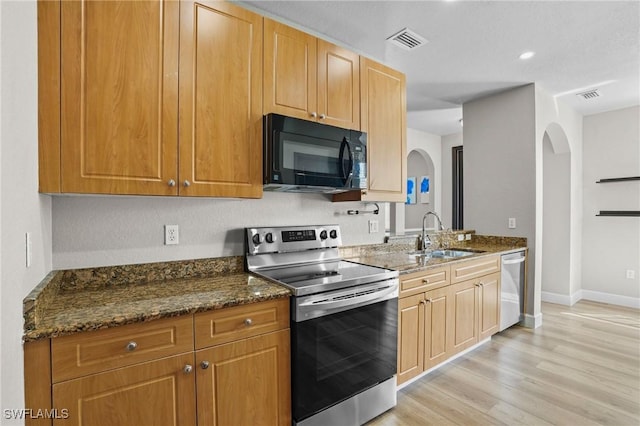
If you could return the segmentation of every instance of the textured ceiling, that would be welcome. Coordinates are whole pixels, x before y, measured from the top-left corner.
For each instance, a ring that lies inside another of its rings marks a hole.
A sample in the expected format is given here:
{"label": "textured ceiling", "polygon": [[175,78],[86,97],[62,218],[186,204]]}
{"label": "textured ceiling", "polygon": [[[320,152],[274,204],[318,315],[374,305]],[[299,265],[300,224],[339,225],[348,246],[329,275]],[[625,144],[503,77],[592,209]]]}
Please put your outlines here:
{"label": "textured ceiling", "polygon": [[[287,1],[261,1],[239,2],[257,11],[338,43],[404,72],[407,77],[408,126],[440,135],[458,132],[463,103],[502,90],[533,82],[584,115],[594,114],[640,104],[640,1]],[[428,43],[412,51],[406,51],[384,40],[406,26],[428,39]],[[600,97],[586,101],[575,94],[593,88],[599,88]],[[517,57],[528,49],[537,53],[532,59],[524,61]]]}

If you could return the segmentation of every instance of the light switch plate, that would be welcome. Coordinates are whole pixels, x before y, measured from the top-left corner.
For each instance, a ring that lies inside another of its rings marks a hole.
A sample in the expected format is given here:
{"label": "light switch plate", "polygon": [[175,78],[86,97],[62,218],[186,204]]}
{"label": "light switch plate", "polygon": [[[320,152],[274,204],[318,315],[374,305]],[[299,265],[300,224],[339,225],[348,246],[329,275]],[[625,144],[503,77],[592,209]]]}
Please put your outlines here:
{"label": "light switch plate", "polygon": [[508,228],[511,229],[515,229],[516,227],[516,218],[509,218],[508,221]]}
{"label": "light switch plate", "polygon": [[377,233],[379,229],[378,224],[378,220],[369,220],[368,223],[369,229],[369,233]]}

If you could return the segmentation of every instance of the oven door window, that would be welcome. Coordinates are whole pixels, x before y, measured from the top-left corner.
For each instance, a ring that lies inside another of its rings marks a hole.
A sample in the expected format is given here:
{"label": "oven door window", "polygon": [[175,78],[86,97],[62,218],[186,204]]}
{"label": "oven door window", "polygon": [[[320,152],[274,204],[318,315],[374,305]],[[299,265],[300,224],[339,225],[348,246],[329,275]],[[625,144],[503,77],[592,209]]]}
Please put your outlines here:
{"label": "oven door window", "polygon": [[313,185],[337,187],[343,186],[350,171],[348,157],[344,152],[346,148],[342,140],[337,141],[328,139],[310,137],[278,131],[277,136],[278,141],[277,146],[278,151],[274,157],[274,169],[279,170],[282,176],[282,184]]}
{"label": "oven door window", "polygon": [[396,374],[397,342],[397,298],[303,322],[292,323],[293,414],[296,421],[300,421],[322,410],[354,395]]}

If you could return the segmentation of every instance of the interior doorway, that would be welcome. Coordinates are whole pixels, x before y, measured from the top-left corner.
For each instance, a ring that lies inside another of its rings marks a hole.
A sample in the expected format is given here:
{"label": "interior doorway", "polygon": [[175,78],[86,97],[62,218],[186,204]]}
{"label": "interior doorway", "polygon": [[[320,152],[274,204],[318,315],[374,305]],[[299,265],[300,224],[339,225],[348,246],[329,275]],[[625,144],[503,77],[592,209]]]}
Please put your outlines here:
{"label": "interior doorway", "polygon": [[574,292],[571,287],[571,155],[570,148],[566,134],[558,124],[552,123],[547,128],[542,139],[543,162],[543,198],[541,286],[543,300],[572,305],[571,297]]}
{"label": "interior doorway", "polygon": [[463,146],[452,147],[452,224],[452,229],[457,230],[463,229],[463,150]]}

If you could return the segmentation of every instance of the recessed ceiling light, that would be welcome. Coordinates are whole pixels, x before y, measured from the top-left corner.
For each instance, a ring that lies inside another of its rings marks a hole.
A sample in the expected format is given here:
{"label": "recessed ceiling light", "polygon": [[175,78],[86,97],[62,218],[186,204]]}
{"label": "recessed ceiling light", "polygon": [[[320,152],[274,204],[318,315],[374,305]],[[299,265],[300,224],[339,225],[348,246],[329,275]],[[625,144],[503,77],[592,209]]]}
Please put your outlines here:
{"label": "recessed ceiling light", "polygon": [[532,51],[528,51],[523,53],[518,57],[523,60],[524,60],[532,58],[535,54],[536,53]]}

